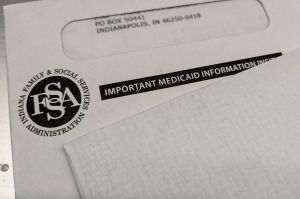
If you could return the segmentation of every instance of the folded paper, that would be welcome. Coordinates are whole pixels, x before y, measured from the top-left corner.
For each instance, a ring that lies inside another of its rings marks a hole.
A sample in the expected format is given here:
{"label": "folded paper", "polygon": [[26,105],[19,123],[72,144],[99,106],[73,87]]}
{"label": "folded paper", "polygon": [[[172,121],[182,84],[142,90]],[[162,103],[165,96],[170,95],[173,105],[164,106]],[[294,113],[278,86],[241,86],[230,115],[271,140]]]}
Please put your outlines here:
{"label": "folded paper", "polygon": [[270,62],[264,66],[246,72],[183,96],[142,113],[129,118],[103,129],[99,129],[68,144],[65,147],[83,198],[129,199],[134,198],[153,199],[195,198],[216,199],[257,199],[270,198],[277,199],[286,198],[295,199],[300,197],[300,161],[298,157],[300,152],[300,102],[300,70],[299,66],[300,58],[300,50],[277,61]]}

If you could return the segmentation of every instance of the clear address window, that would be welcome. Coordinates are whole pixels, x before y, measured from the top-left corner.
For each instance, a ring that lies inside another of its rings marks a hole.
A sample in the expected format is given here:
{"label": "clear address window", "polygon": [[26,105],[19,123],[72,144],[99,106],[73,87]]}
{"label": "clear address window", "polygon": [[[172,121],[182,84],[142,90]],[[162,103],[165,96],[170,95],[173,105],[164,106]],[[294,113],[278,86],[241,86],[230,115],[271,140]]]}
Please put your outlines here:
{"label": "clear address window", "polygon": [[206,3],[190,4],[178,6],[124,13],[87,19],[73,21],[65,25],[62,31],[62,40],[64,53],[71,59],[80,60],[124,53],[174,45],[211,39],[249,33],[263,30],[267,28],[269,24],[269,19],[262,3],[257,0],[225,0]]}

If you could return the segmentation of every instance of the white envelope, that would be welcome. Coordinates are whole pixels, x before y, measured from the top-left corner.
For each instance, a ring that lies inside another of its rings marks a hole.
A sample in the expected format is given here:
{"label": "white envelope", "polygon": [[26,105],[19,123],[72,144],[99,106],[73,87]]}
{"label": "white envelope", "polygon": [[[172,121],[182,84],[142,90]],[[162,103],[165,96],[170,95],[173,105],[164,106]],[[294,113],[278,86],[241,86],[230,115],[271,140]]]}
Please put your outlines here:
{"label": "white envelope", "polygon": [[237,0],[217,1],[191,0],[187,1],[173,0],[151,0],[143,2],[131,0],[113,1],[107,0],[44,1],[4,7],[7,48],[10,110],[16,196],[23,198],[79,198],[79,194],[62,145],[82,135],[120,120],[173,98],[220,80],[224,76],[232,75],[262,63],[300,46],[300,11],[300,2],[296,0]]}
{"label": "white envelope", "polygon": [[261,199],[265,198],[280,199],[284,198],[295,199],[300,198],[300,162],[299,158],[300,150],[300,91],[300,50],[281,59],[266,64],[262,67],[256,68],[202,89],[193,92],[107,127],[80,138],[66,145],[66,149],[82,194],[82,198],[130,199],[134,198],[153,199],[180,199],[184,198],[227,199]]}

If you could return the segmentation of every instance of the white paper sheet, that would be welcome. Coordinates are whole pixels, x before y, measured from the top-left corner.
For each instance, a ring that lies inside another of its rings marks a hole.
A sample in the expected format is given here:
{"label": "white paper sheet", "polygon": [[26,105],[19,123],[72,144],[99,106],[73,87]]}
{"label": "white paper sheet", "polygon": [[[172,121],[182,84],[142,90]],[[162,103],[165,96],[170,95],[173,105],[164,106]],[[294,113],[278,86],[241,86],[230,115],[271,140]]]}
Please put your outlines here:
{"label": "white paper sheet", "polygon": [[81,191],[83,198],[127,199],[136,198],[150,199],[154,198],[159,199],[196,199],[264,199],[268,198],[277,199],[287,198],[296,199],[300,197],[300,133],[300,50],[260,67],[251,70],[181,97],[142,113],[126,119],[113,125],[82,137],[65,146],[68,155]]}

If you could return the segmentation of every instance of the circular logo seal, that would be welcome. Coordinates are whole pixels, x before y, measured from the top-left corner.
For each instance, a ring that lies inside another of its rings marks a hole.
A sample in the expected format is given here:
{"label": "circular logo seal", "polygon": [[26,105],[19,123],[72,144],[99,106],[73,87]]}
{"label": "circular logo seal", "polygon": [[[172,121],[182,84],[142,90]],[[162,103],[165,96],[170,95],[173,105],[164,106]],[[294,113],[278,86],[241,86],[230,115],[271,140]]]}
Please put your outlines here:
{"label": "circular logo seal", "polygon": [[54,69],[39,73],[29,80],[23,89],[24,94],[19,97],[18,106],[18,113],[22,123],[30,131],[37,135],[44,136],[56,136],[64,134],[70,131],[80,124],[80,123],[84,118],[90,102],[90,92],[86,82],[75,73],[69,70],[61,69]]}

